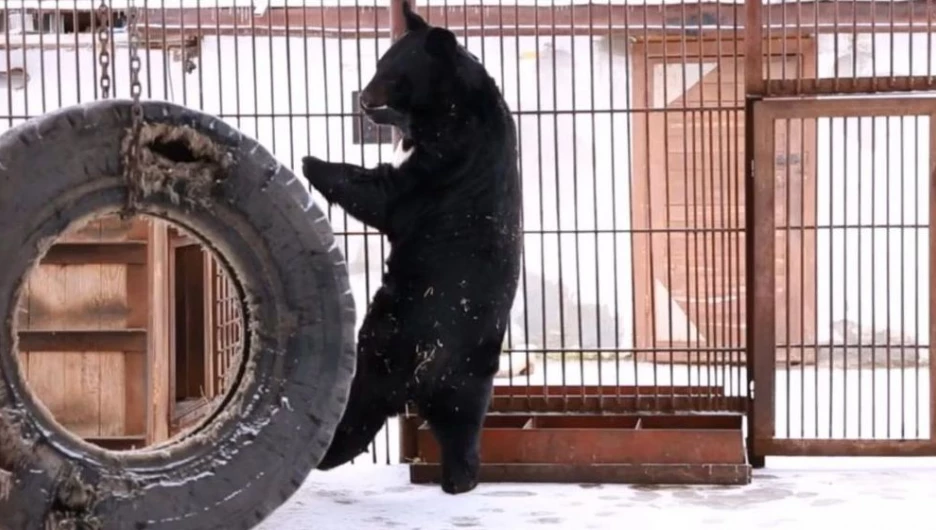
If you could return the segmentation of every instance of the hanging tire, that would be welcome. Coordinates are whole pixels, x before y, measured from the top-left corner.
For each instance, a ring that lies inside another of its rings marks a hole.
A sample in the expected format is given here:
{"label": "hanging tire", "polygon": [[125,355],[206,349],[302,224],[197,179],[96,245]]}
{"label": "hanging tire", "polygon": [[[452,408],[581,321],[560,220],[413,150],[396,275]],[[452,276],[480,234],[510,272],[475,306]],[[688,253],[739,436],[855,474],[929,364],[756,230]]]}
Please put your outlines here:
{"label": "hanging tire", "polygon": [[87,444],[58,426],[28,390],[16,360],[14,311],[25,276],[54,238],[75,222],[97,215],[121,211],[128,199],[128,186],[123,177],[122,142],[131,123],[130,102],[113,100],[67,108],[21,125],[0,136],[0,282],[0,315],[4,316],[0,344],[0,528],[6,530],[59,529],[229,529],[253,527],[293,493],[326,452],[347,400],[355,365],[354,336],[355,311],[344,260],[326,218],[300,181],[256,142],[212,116],[164,102],[144,102],[144,163],[137,211],[179,224],[213,251],[239,287],[245,319],[245,359],[230,394],[208,421],[186,437],[139,451],[116,453]]}

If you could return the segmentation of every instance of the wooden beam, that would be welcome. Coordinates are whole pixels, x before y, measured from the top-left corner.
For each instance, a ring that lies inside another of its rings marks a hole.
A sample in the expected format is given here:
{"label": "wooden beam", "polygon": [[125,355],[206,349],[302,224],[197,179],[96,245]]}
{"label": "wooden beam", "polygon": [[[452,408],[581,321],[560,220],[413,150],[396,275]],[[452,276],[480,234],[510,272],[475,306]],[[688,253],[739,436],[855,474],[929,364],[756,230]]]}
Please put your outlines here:
{"label": "wooden beam", "polygon": [[146,244],[142,242],[124,242],[122,243],[58,243],[52,246],[41,260],[41,264],[58,265],[105,264],[109,265],[146,264]]}
{"label": "wooden beam", "polygon": [[93,436],[84,438],[85,441],[103,448],[114,451],[119,451],[142,448],[146,446],[146,438],[143,436]]}
{"label": "wooden beam", "polygon": [[151,444],[163,441],[169,438],[170,404],[173,398],[171,391],[170,362],[171,362],[169,261],[168,257],[169,247],[167,224],[161,221],[152,221],[150,225],[148,256],[149,315],[148,322],[148,366],[150,367],[148,381],[149,426],[147,443]]}
{"label": "wooden beam", "polygon": [[121,330],[54,331],[19,331],[18,347],[20,351],[37,352],[71,352],[75,353],[90,352],[127,352],[142,353],[146,351],[147,335],[146,330],[134,329]]}

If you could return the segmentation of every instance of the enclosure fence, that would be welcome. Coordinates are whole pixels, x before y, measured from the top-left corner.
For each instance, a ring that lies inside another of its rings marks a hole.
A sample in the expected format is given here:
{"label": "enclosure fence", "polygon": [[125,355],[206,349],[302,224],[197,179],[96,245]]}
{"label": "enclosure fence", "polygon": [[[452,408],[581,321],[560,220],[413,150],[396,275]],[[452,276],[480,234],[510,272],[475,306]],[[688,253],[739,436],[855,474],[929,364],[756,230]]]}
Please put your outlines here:
{"label": "enclosure fence", "polygon": [[[924,0],[756,1],[418,0],[415,8],[432,24],[446,26],[481,60],[502,91],[517,120],[523,190],[524,253],[521,281],[506,339],[493,407],[507,411],[632,412],[671,414],[710,412],[750,413],[754,454],[936,454],[929,355],[932,191],[935,58],[933,43],[936,6]],[[100,98],[99,28],[112,30],[109,70],[113,97],[129,97],[126,15],[131,3],[140,9],[143,98],[171,100],[219,116],[268,147],[279,160],[299,171],[303,155],[372,166],[391,159],[392,133],[363,119],[356,100],[399,28],[398,2],[197,0],[133,2],[107,1],[101,18],[98,1],[0,1],[0,130],[55,109]],[[332,206],[328,216],[346,256],[360,324],[368,299],[379,285],[388,244],[381,235]],[[388,463],[398,459],[398,425],[390,423],[368,459]],[[220,349],[239,344],[228,310],[219,305],[213,325]],[[212,375],[219,386],[230,357],[222,354]],[[898,450],[895,439],[915,442]]]}

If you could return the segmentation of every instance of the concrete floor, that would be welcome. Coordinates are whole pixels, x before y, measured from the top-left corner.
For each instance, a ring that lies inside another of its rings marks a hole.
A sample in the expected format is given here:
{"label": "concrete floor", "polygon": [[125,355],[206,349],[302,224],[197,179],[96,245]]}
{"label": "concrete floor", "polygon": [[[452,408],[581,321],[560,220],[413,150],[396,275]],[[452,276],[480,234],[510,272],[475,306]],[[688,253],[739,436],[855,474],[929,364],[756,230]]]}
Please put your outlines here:
{"label": "concrete floor", "polygon": [[903,526],[925,528],[934,526],[926,516],[936,496],[936,459],[782,459],[755,473],[753,484],[743,487],[635,487],[623,485],[575,485],[482,484],[473,492],[458,496],[447,496],[434,486],[410,485],[405,465],[349,465],[327,473],[313,472],[301,489],[262,525],[259,530],[347,530],[397,528],[408,530],[435,530],[464,528],[510,530],[530,528],[593,529],[763,529],[898,528]]}

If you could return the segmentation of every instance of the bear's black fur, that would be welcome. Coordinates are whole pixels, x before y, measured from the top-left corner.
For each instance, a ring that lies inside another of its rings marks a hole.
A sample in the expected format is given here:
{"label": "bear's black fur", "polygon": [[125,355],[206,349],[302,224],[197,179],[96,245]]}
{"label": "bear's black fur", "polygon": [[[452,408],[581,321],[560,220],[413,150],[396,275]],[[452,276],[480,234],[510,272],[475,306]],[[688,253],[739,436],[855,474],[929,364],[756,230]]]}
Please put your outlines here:
{"label": "bear's black fur", "polygon": [[391,247],[382,284],[374,296],[358,336],[358,362],[349,402],[334,439],[319,469],[332,469],[365,452],[386,419],[402,412],[408,400],[414,402],[438,441],[442,451],[442,488],[448,494],[471,491],[478,482],[480,429],[487,409],[511,308],[517,288],[522,247],[520,182],[518,173],[515,123],[497,86],[477,59],[463,48],[448,29],[429,26],[404,3],[406,31],[378,61],[376,74],[360,95],[361,108],[374,123],[397,126],[402,137],[397,151],[405,154],[401,163],[382,164],[372,169],[304,157],[302,170],[312,186],[355,218],[387,235]]}

